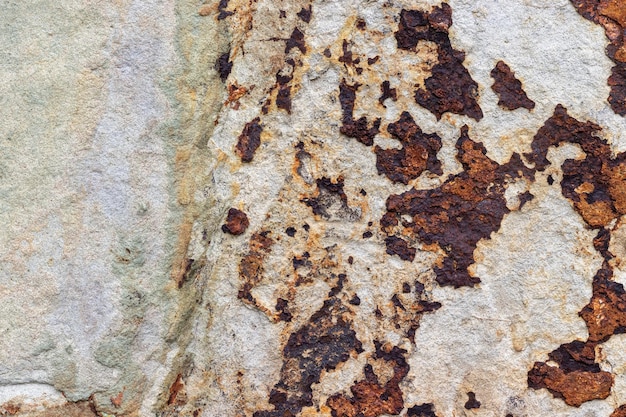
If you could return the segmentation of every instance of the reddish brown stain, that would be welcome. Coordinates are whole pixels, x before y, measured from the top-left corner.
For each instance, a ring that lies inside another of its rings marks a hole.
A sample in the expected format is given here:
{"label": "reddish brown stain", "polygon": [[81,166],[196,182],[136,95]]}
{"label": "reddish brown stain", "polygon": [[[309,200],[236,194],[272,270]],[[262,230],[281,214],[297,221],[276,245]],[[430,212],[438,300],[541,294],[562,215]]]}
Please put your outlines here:
{"label": "reddish brown stain", "polygon": [[609,339],[612,335],[626,332],[626,293],[622,284],[612,281],[613,272],[606,261],[604,265],[596,275],[593,282],[593,294],[589,304],[586,305],[579,314],[586,322],[589,332],[589,342],[602,343]]}
{"label": "reddish brown stain", "polygon": [[246,124],[242,132],[239,136],[236,146],[236,152],[243,162],[251,162],[254,156],[254,154],[260,145],[261,141],[261,135],[263,128],[260,122],[260,118],[257,117]]}
{"label": "reddish brown stain", "polygon": [[404,408],[403,394],[399,386],[400,383],[408,373],[409,366],[405,359],[406,351],[395,346],[385,345],[375,342],[376,350],[373,359],[381,360],[393,368],[393,375],[386,383],[381,384],[370,363],[364,367],[365,379],[358,382],[350,388],[353,396],[335,395],[328,399],[327,404],[331,409],[332,417],[377,417],[384,414],[398,415]]}
{"label": "reddish brown stain", "polygon": [[610,373],[601,371],[597,372],[574,371],[569,373],[557,367],[551,366],[541,362],[537,362],[529,373],[528,380],[529,387],[536,389],[545,388],[549,390],[555,397],[563,399],[567,405],[578,407],[585,402],[597,399],[604,399],[608,397],[613,383],[613,377]]}
{"label": "reddish brown stain", "polygon": [[395,35],[399,49],[413,50],[420,41],[430,41],[437,44],[438,62],[431,68],[431,76],[424,81],[425,88],[419,88],[415,93],[416,102],[433,113],[439,121],[445,112],[469,116],[478,121],[483,117],[482,111],[476,100],[478,85],[472,78],[468,71],[463,65],[465,57],[464,52],[453,49],[447,32],[452,24],[452,9],[446,2],[441,5],[433,8],[430,12],[415,10],[401,10],[399,28]]}
{"label": "reddish brown stain", "polygon": [[256,306],[256,301],[250,291],[262,280],[264,268],[263,264],[266,257],[271,251],[273,240],[266,236],[270,233],[268,231],[253,234],[250,240],[248,253],[242,259],[239,266],[239,274],[242,281],[242,284],[238,293],[238,298],[248,303]]}
{"label": "reddish brown stain", "polygon": [[606,55],[616,64],[612,69],[612,73],[607,82],[607,84],[611,87],[608,101],[615,113],[622,116],[626,115],[626,46],[624,34],[626,27],[626,8],[621,0],[570,0],[579,14],[591,21],[602,26],[605,30],[606,35],[610,42],[606,49]]}
{"label": "reddish brown stain", "polygon": [[468,397],[468,399],[464,405],[464,408],[468,410],[480,408],[481,404],[482,403],[478,401],[477,402],[475,393],[471,391],[467,393]]}
{"label": "reddish brown stain", "polygon": [[372,146],[374,137],[379,133],[381,118],[375,119],[370,126],[366,117],[364,116],[355,121],[353,115],[356,98],[356,93],[361,84],[357,83],[353,85],[347,84],[345,80],[341,80],[340,87],[339,97],[343,115],[342,120],[342,125],[339,131],[345,135],[356,139],[367,146]]}
{"label": "reddish brown stain", "polygon": [[182,391],[184,387],[184,383],[182,379],[182,375],[180,374],[179,373],[176,379],[169,389],[169,396],[167,404],[170,405],[176,404],[178,395]]}
{"label": "reddish brown stain", "polygon": [[249,221],[247,216],[245,212],[239,210],[234,208],[230,208],[227,216],[226,223],[222,227],[222,232],[234,235],[239,235],[243,234],[249,225]]}
{"label": "reddish brown stain", "polygon": [[522,87],[522,83],[516,78],[514,73],[506,63],[499,61],[491,72],[491,76],[494,80],[494,84],[490,87],[499,97],[498,105],[509,110],[514,110],[520,108],[525,108],[529,110],[535,108],[535,103],[529,99]]}
{"label": "reddish brown stain", "polygon": [[438,175],[442,174],[441,164],[437,157],[437,153],[442,147],[441,139],[435,134],[427,134],[422,131],[408,112],[403,112],[399,120],[388,125],[387,130],[392,136],[400,141],[402,145],[402,149],[383,149],[377,146],[374,149],[376,156],[376,166],[379,174],[385,174],[391,181],[406,184],[411,180],[417,178],[426,170]]}
{"label": "reddish brown stain", "polygon": [[[457,158],[464,168],[463,172],[448,178],[440,187],[429,190],[418,190],[414,188],[400,195],[391,195],[386,202],[387,212],[381,220],[382,229],[392,235],[396,227],[417,238],[426,245],[437,244],[444,254],[443,263],[434,267],[439,285],[459,287],[477,284],[481,279],[469,275],[467,268],[474,263],[473,254],[479,239],[489,238],[491,233],[497,231],[505,214],[509,213],[504,196],[505,185],[514,179],[524,177],[530,180],[534,179],[534,173],[524,165],[518,154],[513,154],[509,162],[501,166],[486,156],[486,150],[482,144],[472,141],[468,134],[468,128],[464,126],[456,146],[458,151]],[[408,222],[402,219],[402,215],[408,215],[412,221]]]}
{"label": "reddish brown stain", "polygon": [[283,365],[280,372],[280,380],[271,391],[269,401],[273,408],[272,410],[254,412],[254,417],[275,417],[296,416],[304,407],[313,405],[312,385],[318,383],[323,372],[333,370],[340,364],[348,360],[351,355],[356,355],[362,351],[361,342],[357,339],[356,334],[352,328],[352,312],[336,296],[341,289],[341,284],[330,293],[322,308],[312,315],[308,323],[290,335],[289,339],[283,350]]}

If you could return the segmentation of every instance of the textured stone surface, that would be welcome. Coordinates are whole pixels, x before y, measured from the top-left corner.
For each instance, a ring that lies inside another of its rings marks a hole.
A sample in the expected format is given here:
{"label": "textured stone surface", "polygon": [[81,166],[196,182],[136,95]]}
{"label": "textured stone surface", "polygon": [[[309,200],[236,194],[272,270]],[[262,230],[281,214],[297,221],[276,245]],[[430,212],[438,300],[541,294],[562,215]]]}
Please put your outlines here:
{"label": "textured stone surface", "polygon": [[203,3],[179,0],[98,2],[86,0],[5,2],[0,20],[0,335],[0,415],[263,417],[621,416],[626,407],[626,297],[626,227],[626,127],[623,86],[625,7],[620,1],[354,0],[212,0]]}

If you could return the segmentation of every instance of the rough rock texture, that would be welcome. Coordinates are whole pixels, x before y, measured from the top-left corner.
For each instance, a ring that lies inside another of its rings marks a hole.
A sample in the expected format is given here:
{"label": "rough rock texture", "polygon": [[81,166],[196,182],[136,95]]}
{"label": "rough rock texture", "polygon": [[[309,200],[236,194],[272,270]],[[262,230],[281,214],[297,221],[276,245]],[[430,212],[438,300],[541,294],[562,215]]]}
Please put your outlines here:
{"label": "rough rock texture", "polygon": [[293,0],[119,1],[63,0],[56,2],[5,2],[0,20],[0,335],[0,416],[370,417],[531,416],[626,416],[626,127],[625,6],[619,0],[448,0]]}

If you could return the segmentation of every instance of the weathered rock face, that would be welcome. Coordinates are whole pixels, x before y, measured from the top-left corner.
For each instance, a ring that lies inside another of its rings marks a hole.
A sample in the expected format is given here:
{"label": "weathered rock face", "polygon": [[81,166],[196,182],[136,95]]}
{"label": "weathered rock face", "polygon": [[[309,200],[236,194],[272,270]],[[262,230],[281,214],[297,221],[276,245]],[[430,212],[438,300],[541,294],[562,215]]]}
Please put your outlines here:
{"label": "weathered rock face", "polygon": [[224,0],[203,2],[165,0],[157,2],[64,0],[53,5],[8,2],[2,13],[0,166],[0,415],[198,416],[269,417],[626,416],[626,270],[626,130],[623,69],[626,5],[614,0],[411,1]]}

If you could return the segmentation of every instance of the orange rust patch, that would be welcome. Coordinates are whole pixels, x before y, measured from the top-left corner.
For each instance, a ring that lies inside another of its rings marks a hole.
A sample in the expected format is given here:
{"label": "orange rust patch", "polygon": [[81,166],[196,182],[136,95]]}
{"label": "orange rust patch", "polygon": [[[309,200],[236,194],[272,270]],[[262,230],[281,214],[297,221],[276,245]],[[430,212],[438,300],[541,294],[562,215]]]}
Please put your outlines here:
{"label": "orange rust patch", "polygon": [[398,415],[404,408],[403,394],[399,386],[400,383],[408,373],[409,367],[404,356],[408,352],[395,346],[383,345],[375,341],[376,347],[375,359],[381,359],[393,367],[393,375],[386,383],[381,384],[370,363],[365,366],[365,380],[360,381],[351,387],[352,397],[341,395],[336,395],[329,398],[326,404],[331,408],[333,417],[377,417],[384,414]]}
{"label": "orange rust patch", "polygon": [[[434,268],[439,284],[457,287],[473,285],[481,281],[478,277],[470,276],[467,268],[474,263],[473,254],[478,242],[498,230],[505,214],[509,212],[504,195],[507,183],[522,176],[532,180],[535,174],[523,164],[518,154],[514,154],[508,163],[500,166],[486,156],[486,150],[482,144],[472,141],[468,135],[468,129],[465,125],[456,146],[458,150],[457,158],[463,166],[463,172],[449,178],[441,187],[430,190],[411,190],[399,195],[391,195],[387,201],[387,212],[380,221],[382,229],[390,235],[396,230],[419,239],[425,245],[438,245],[445,254],[442,265]],[[410,223],[402,218],[407,215],[411,218]]]}
{"label": "orange rust patch", "polygon": [[266,256],[270,253],[273,240],[266,236],[270,233],[267,231],[252,234],[249,245],[249,252],[241,261],[239,267],[239,273],[243,283],[238,294],[238,298],[258,308],[263,309],[256,302],[250,291],[262,280],[263,269],[263,263]]}
{"label": "orange rust patch", "polygon": [[585,402],[596,399],[604,399],[608,397],[613,383],[613,377],[610,373],[602,371],[594,373],[594,372],[575,371],[567,373],[559,368],[548,365],[544,363],[535,363],[535,365],[529,374],[528,381],[529,387],[537,389],[542,388],[546,388],[555,396],[563,399],[567,405],[578,407]]}
{"label": "orange rust patch", "polygon": [[117,408],[118,408],[121,406],[123,399],[124,395],[123,391],[121,391],[114,397],[110,397],[110,400],[113,405]]}
{"label": "orange rust patch", "polygon": [[624,34],[626,27],[626,8],[622,0],[570,0],[580,15],[589,20],[602,26],[610,43],[606,50],[607,56],[616,64],[612,69],[612,73],[607,82],[611,88],[608,100],[614,112],[622,116],[626,116],[626,46]]}
{"label": "orange rust patch", "polygon": [[376,166],[379,174],[385,174],[391,181],[406,184],[411,180],[417,178],[426,170],[438,175],[442,174],[441,164],[437,157],[437,152],[442,148],[441,139],[435,134],[424,134],[408,112],[403,112],[398,121],[389,125],[386,130],[403,144],[402,149],[383,149],[377,146],[374,149],[376,156]]}
{"label": "orange rust patch", "polygon": [[615,410],[614,411],[610,416],[611,417],[626,417],[626,405],[622,405]]}
{"label": "orange rust patch", "polygon": [[176,403],[179,396],[179,394],[184,388],[184,383],[182,379],[182,375],[180,374],[179,373],[176,379],[169,389],[169,396],[167,404],[172,405]]}

